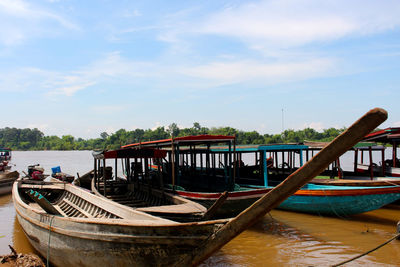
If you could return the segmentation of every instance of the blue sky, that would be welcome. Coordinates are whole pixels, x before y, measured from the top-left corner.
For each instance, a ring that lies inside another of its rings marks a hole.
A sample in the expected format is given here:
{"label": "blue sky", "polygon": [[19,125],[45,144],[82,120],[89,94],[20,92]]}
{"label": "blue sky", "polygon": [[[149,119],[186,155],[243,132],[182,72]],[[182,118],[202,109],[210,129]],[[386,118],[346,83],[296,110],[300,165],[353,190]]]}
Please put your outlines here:
{"label": "blue sky", "polygon": [[191,127],[195,121],[206,127],[230,126],[246,131],[255,130],[261,133],[279,134],[282,129],[282,108],[284,129],[300,129],[311,127],[319,131],[326,128],[348,126],[368,110],[375,107],[385,108],[389,113],[389,120],[381,127],[400,126],[400,1],[281,0],[271,1],[102,1],[46,0],[38,1],[0,0],[0,96],[3,112],[0,127],[38,128],[48,135],[72,135],[85,138],[98,137],[101,132],[113,133],[119,129],[153,128],[176,123],[181,127]]}

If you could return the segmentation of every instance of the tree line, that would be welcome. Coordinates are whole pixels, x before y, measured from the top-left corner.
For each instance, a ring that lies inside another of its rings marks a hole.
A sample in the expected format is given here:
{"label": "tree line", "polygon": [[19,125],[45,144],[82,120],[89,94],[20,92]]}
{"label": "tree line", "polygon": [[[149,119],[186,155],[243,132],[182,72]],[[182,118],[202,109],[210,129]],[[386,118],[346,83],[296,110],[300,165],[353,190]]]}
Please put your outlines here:
{"label": "tree line", "polygon": [[36,128],[32,129],[27,128],[23,129],[5,127],[0,129],[0,147],[8,147],[14,150],[89,150],[116,149],[123,145],[140,142],[150,141],[169,138],[172,136],[177,137],[192,135],[208,134],[219,135],[236,135],[236,140],[237,144],[261,144],[284,143],[298,143],[305,140],[314,141],[330,141],[345,130],[345,128],[337,129],[333,128],[325,129],[321,133],[312,128],[308,128],[301,130],[295,130],[289,129],[280,134],[260,134],[256,131],[251,131],[247,132],[230,127],[211,127],[213,128],[202,127],[199,123],[195,122],[191,128],[179,128],[175,122],[167,127],[159,127],[155,129],[137,129],[130,131],[122,129],[110,134],[105,132],[101,133],[99,138],[84,139],[80,138],[76,138],[71,135],[55,136],[45,136],[44,133]]}

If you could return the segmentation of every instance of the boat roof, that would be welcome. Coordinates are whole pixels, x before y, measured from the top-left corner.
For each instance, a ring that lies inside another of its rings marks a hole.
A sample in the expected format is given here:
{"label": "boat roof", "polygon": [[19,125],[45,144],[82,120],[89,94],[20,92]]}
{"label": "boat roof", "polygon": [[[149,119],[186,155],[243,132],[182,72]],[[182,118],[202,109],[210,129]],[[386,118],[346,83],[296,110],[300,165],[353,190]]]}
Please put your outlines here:
{"label": "boat roof", "polygon": [[140,149],[121,149],[106,151],[96,151],[92,152],[93,157],[96,159],[129,158],[162,158],[166,157],[167,151],[163,150],[148,148],[142,148]]}
{"label": "boat roof", "polygon": [[[362,149],[361,150],[365,149],[369,149],[369,147],[372,147],[373,150],[378,150],[382,149],[382,147],[377,145],[375,142],[367,142],[363,141],[365,142],[360,142],[353,146],[354,147],[350,150],[358,149]],[[303,144],[308,146],[309,148],[310,149],[319,150],[323,148],[329,144],[329,142],[322,142],[308,141],[304,141]]]}
{"label": "boat roof", "polygon": [[11,148],[0,147],[0,152],[4,152],[11,151]]}
{"label": "boat roof", "polygon": [[370,141],[387,143],[391,143],[395,141],[400,141],[400,127],[390,127],[385,129],[373,132],[365,136],[364,141]]}
{"label": "boat roof", "polygon": [[[299,144],[266,144],[262,145],[240,145],[236,146],[236,151],[239,152],[246,152],[265,151],[296,151],[303,150],[308,148],[308,146]],[[219,147],[212,147],[211,150],[215,152],[222,151],[227,151],[230,149],[226,146],[223,146]]]}
{"label": "boat roof", "polygon": [[120,147],[125,148],[148,147],[160,147],[171,146],[172,144],[187,145],[195,145],[211,143],[215,143],[226,142],[230,141],[235,140],[235,136],[213,135],[198,135],[196,136],[188,136],[172,138],[165,139],[153,141],[142,142],[130,144]]}

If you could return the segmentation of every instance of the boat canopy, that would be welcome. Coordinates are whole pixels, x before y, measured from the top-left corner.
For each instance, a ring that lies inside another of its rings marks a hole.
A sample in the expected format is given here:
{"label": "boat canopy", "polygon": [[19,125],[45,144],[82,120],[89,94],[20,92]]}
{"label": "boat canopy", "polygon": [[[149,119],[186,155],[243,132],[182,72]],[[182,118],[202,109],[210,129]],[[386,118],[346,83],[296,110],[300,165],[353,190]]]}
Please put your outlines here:
{"label": "boat canopy", "polygon": [[153,141],[142,142],[130,144],[121,147],[123,148],[146,147],[160,147],[171,146],[172,144],[187,145],[193,145],[209,143],[224,142],[236,140],[234,136],[214,135],[199,135],[197,136],[189,136],[172,138]]}
{"label": "boat canopy", "polygon": [[[291,144],[272,144],[268,145],[240,145],[236,146],[236,152],[249,152],[264,151],[268,152],[279,151],[298,151],[303,150],[308,148],[309,147],[305,145]],[[224,147],[213,147],[212,146],[211,151],[218,152],[227,151],[230,149],[226,146],[222,146]]]}
{"label": "boat canopy", "polygon": [[399,142],[400,140],[400,127],[391,127],[371,133],[366,136],[365,135],[364,141],[372,141],[377,142],[388,143]]}
{"label": "boat canopy", "polygon": [[96,159],[105,159],[130,158],[162,158],[166,157],[167,152],[163,150],[148,148],[143,148],[141,149],[121,149],[108,151],[92,152],[93,157]]}

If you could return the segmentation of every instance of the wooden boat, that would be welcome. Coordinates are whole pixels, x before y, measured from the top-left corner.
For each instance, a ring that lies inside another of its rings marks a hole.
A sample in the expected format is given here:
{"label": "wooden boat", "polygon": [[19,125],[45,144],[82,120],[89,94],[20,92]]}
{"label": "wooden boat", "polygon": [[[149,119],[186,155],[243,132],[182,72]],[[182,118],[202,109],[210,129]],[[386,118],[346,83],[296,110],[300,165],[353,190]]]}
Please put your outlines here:
{"label": "wooden boat", "polygon": [[198,222],[180,223],[150,215],[121,205],[90,193],[76,186],[65,183],[52,183],[19,179],[13,185],[13,199],[18,219],[28,239],[36,250],[56,265],[103,266],[111,265],[136,266],[182,266],[197,265],[244,230],[319,173],[335,158],[346,151],[352,145],[387,118],[387,113],[380,109],[373,109],[360,119],[310,161],[250,207],[233,219]]}
{"label": "wooden boat", "polygon": [[0,195],[11,193],[13,182],[19,177],[19,173],[16,171],[6,171],[0,173]]}
{"label": "wooden boat", "polygon": [[77,177],[73,182],[74,185],[84,188],[88,190],[91,190],[92,182],[93,177],[94,179],[94,170],[93,170],[88,171],[88,172],[81,176],[78,174],[77,173]]}
{"label": "wooden boat", "polygon": [[[93,154],[95,166],[99,166],[104,163],[101,167],[95,169],[93,178],[91,182],[91,191],[98,196],[104,197],[134,209],[164,218],[182,222],[187,221],[197,221],[202,219],[207,210],[204,206],[184,198],[165,192],[161,186],[156,184],[160,181],[161,176],[156,173],[144,172],[136,172],[134,176],[129,176],[125,179],[118,178],[116,172],[113,178],[112,168],[106,165],[106,160],[114,160],[116,165],[119,159],[127,160],[132,159],[136,161],[135,169],[138,169],[139,161],[148,160],[149,158],[158,159],[166,155],[165,151],[150,149],[140,149],[138,150],[121,150],[94,152]],[[114,170],[118,170],[117,165]]]}
{"label": "wooden boat", "polygon": [[72,175],[62,172],[60,166],[57,166],[52,168],[52,172],[51,176],[55,179],[61,181],[71,183],[74,181],[75,177]]}
{"label": "wooden boat", "polygon": [[[390,174],[384,170],[387,170],[384,165],[382,169],[382,162],[385,162],[385,151],[386,147],[376,145],[375,143],[367,142],[360,142],[351,149],[354,153],[354,171],[343,171],[340,167],[340,158],[333,162],[331,170],[326,170],[310,182],[319,185],[346,186],[377,186],[400,185],[400,177],[394,177],[384,176]],[[304,142],[309,148],[306,152],[321,150],[327,143]],[[381,160],[378,165],[374,163],[373,152],[378,152],[381,156]],[[365,163],[366,153],[368,158],[368,164]]]}
{"label": "wooden boat", "polygon": [[12,152],[11,148],[0,147],[0,162],[4,161],[8,161],[11,160],[12,156]]}
{"label": "wooden boat", "polygon": [[[227,222],[226,220],[201,222],[181,223],[161,218],[122,205],[92,194],[71,184],[62,183],[40,182],[29,180],[19,180],[14,183],[13,196],[18,220],[30,242],[40,254],[46,256],[50,249],[50,261],[57,266],[146,266],[150,264],[156,266],[167,265],[180,260],[180,258],[197,245],[205,240]],[[43,198],[48,200],[47,207],[29,194],[30,190],[40,193]],[[49,212],[48,206],[55,210],[54,212]],[[48,241],[50,237],[50,245]]]}
{"label": "wooden boat", "polygon": [[[124,148],[147,147],[168,147],[168,159],[174,158],[172,154],[179,155],[174,162],[178,183],[170,185],[166,190],[177,195],[199,203],[209,208],[221,197],[224,191],[228,191],[228,196],[215,215],[218,219],[235,216],[253,203],[259,198],[281,182],[290,174],[303,164],[303,151],[307,150],[309,146],[293,144],[263,145],[235,146],[231,145],[223,146],[221,142],[230,142],[232,137],[216,136],[190,136],[189,137],[170,139],[129,145]],[[279,208],[288,210],[335,216],[346,216],[374,210],[400,199],[400,187],[370,188],[360,187],[356,188],[309,185],[295,193],[280,205]],[[253,165],[234,164],[234,162],[241,162],[245,154],[254,158]],[[164,165],[153,164],[153,168],[159,167],[171,171],[169,160],[164,159]],[[205,158],[205,165],[196,163],[200,158]],[[273,164],[268,166],[267,159],[273,159]],[[217,169],[218,162],[224,162],[223,166]],[[172,177],[171,173],[167,173],[166,177]],[[169,184],[171,180],[166,179],[165,183]]]}
{"label": "wooden boat", "polygon": [[377,142],[392,146],[392,159],[383,159],[379,164],[375,164],[375,168],[376,168],[386,176],[396,177],[400,177],[400,161],[397,155],[397,148],[400,141],[400,127],[392,127],[377,131],[376,131],[365,136],[364,140],[371,142]]}

